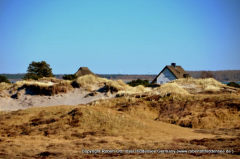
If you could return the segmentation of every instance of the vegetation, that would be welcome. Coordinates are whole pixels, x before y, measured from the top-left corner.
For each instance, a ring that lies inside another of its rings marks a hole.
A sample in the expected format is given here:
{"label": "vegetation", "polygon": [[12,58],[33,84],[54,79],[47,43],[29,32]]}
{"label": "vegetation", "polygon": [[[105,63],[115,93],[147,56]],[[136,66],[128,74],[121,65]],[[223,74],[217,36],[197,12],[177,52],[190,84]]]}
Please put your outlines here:
{"label": "vegetation", "polygon": [[140,85],[142,85],[146,87],[149,86],[149,80],[145,80],[137,79],[138,80],[134,80],[128,83],[126,83],[133,87]]}
{"label": "vegetation", "polygon": [[108,81],[107,79],[98,77],[90,74],[89,75],[85,75],[77,78],[75,81],[79,86],[83,87],[88,85],[97,84],[102,84]]}
{"label": "vegetation", "polygon": [[28,72],[24,77],[23,79],[32,79],[36,80],[43,77],[53,77],[52,69],[51,69],[49,64],[48,64],[44,61],[38,62],[32,61],[34,62],[30,63],[27,71]]}
{"label": "vegetation", "polygon": [[[117,149],[121,150],[150,149],[184,149],[185,147],[180,146],[184,144],[178,143],[173,146],[173,139],[182,138],[190,141],[197,138],[210,138],[212,135],[196,133],[178,126],[152,120],[145,120],[145,118],[137,118],[132,112],[122,111],[116,111],[117,105],[112,109],[99,106],[62,106],[30,108],[25,110],[21,110],[5,114],[1,114],[1,122],[0,126],[1,140],[0,146],[1,158],[32,158],[76,158],[76,156],[82,158],[111,158],[115,157],[120,158],[131,158],[135,157],[139,158],[158,158],[164,155],[169,156],[169,154],[147,153],[107,153],[87,154],[82,152],[82,147],[86,150],[108,149],[110,150]],[[142,109],[144,105],[138,105],[140,106],[138,110],[139,114],[148,111],[151,117],[158,117],[154,112],[150,112],[146,106],[146,110]],[[200,145],[196,148],[194,144],[188,144],[190,148],[201,149]],[[139,107],[132,105],[128,110]],[[120,106],[124,104],[120,98],[119,102]],[[171,158],[175,157],[170,153]]]}
{"label": "vegetation", "polygon": [[65,74],[62,78],[66,80],[75,80],[77,78],[76,74]]}
{"label": "vegetation", "polygon": [[201,78],[214,78],[214,76],[212,72],[210,71],[202,71],[200,77]]}
{"label": "vegetation", "polygon": [[[214,76],[215,79],[219,81],[240,81],[240,70],[227,70],[223,71],[211,71],[211,72]],[[153,80],[156,76],[157,75],[136,75],[120,74],[122,75],[116,74],[98,74],[99,77],[110,79],[121,79],[125,81],[125,80],[127,81],[141,79],[148,79],[149,81]],[[0,74],[5,76],[9,79],[19,79],[23,78],[25,74]],[[194,78],[201,78],[201,75],[202,71],[186,71]],[[63,75],[64,74],[58,74],[54,76],[59,79],[62,79]]]}
{"label": "vegetation", "polygon": [[240,84],[238,84],[235,82],[231,82],[226,85],[233,87],[240,88]]}
{"label": "vegetation", "polygon": [[1,82],[10,83],[10,81],[4,76],[0,75],[0,84]]}
{"label": "vegetation", "polygon": [[[236,158],[240,151],[240,120],[239,116],[240,102],[239,94],[235,93],[220,94],[218,93],[212,95],[206,94],[190,94],[186,88],[208,90],[219,90],[223,87],[227,88],[229,87],[212,78],[200,79],[186,78],[188,79],[179,79],[162,85],[156,88],[147,88],[142,85],[132,87],[120,80],[113,81],[91,75],[85,75],[72,81],[66,80],[56,80],[56,78],[54,83],[51,78],[43,78],[36,81],[20,81],[10,85],[21,87],[28,86],[34,94],[52,95],[65,92],[72,88],[71,84],[74,82],[80,86],[92,90],[96,85],[108,91],[122,93],[123,97],[97,100],[85,105],[69,106],[60,106],[34,107],[23,110],[8,112],[0,112],[0,158],[98,158],[177,158],[212,158],[216,157],[221,158]],[[217,154],[205,153],[180,153],[176,154],[172,153],[107,153],[88,154],[82,152],[82,148],[89,150],[107,149],[112,150],[159,150],[200,150],[204,149],[209,150],[234,150],[234,153],[221,153]],[[0,91],[0,96],[4,95],[5,91]],[[131,96],[124,96],[126,94],[134,94]]]}
{"label": "vegetation", "polygon": [[8,88],[12,87],[12,84],[3,82],[1,82],[0,85],[0,91],[3,90],[10,89]]}
{"label": "vegetation", "polygon": [[65,93],[70,90],[72,89],[71,82],[73,81],[63,80],[55,81],[55,83],[53,82],[46,82],[40,81],[42,80],[46,80],[47,79],[43,78],[40,80],[36,81],[28,81],[22,80],[24,81],[19,81],[12,85],[14,86],[11,89],[21,91],[19,90],[27,88],[32,91],[25,92],[27,93],[25,94],[38,95],[45,95],[50,96],[48,95],[53,95],[61,93]]}
{"label": "vegetation", "polygon": [[189,78],[183,78],[175,80],[172,82],[182,85],[186,85],[193,84],[197,85],[202,88],[207,88],[205,87],[209,86],[224,87],[225,85],[218,81],[212,78],[199,79]]}
{"label": "vegetation", "polygon": [[154,88],[154,92],[155,91],[159,92],[154,94],[160,94],[158,95],[164,96],[170,94],[176,94],[185,95],[189,95],[189,93],[184,89],[177,84],[175,83],[166,83],[164,84],[160,87]]}
{"label": "vegetation", "polygon": [[0,74],[1,75],[7,77],[9,79],[22,79],[23,78],[25,74]]}
{"label": "vegetation", "polygon": [[[224,70],[220,71],[211,71],[211,72],[214,76],[215,79],[219,81],[240,81],[240,70]],[[194,78],[201,78],[201,75],[202,71],[187,71],[187,73],[188,73]]]}

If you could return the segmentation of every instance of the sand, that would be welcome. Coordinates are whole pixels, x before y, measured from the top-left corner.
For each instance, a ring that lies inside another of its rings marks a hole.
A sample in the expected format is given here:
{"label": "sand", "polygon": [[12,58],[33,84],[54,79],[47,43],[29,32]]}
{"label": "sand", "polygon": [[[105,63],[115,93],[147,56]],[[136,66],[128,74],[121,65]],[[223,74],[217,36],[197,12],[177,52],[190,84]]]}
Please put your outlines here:
{"label": "sand", "polygon": [[[87,91],[83,88],[74,88],[73,90],[63,94],[58,94],[51,96],[31,95],[27,95],[25,94],[25,90],[22,90],[18,93],[20,94],[18,98],[19,99],[12,98],[9,96],[0,96],[0,110],[3,111],[12,111],[29,108],[30,107],[41,107],[45,106],[66,105],[73,105],[86,104],[93,101],[100,99],[107,99],[115,97],[115,95],[111,94],[107,96],[106,93],[97,92],[94,96],[88,95],[88,94],[92,92],[88,91]],[[6,92],[4,93],[2,91],[2,94],[7,94]]]}

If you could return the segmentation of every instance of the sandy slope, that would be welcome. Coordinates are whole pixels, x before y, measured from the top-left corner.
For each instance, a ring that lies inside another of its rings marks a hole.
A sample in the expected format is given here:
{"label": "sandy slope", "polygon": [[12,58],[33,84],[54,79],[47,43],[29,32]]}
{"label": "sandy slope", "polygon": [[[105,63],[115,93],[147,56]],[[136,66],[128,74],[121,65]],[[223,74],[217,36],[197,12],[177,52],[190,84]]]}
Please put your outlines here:
{"label": "sandy slope", "polygon": [[109,94],[111,95],[107,96],[103,93],[98,92],[96,95],[92,96],[87,96],[90,92],[82,88],[76,88],[64,94],[57,94],[53,96],[49,96],[31,95],[25,95],[25,90],[21,90],[20,93],[21,94],[18,99],[16,99],[9,97],[0,97],[0,110],[5,111],[10,111],[22,109],[25,109],[29,107],[44,106],[64,105],[72,105],[85,104],[95,100],[112,98],[116,95]]}

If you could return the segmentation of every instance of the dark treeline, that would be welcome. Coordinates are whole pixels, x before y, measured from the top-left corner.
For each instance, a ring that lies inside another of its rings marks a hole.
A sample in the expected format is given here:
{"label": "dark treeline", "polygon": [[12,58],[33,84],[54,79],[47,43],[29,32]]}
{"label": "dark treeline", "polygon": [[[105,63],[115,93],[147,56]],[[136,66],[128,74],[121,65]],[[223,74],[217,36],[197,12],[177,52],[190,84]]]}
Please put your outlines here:
{"label": "dark treeline", "polygon": [[[206,72],[210,72],[216,80],[221,81],[240,81],[240,70],[226,70],[222,71],[208,71]],[[152,81],[156,76],[157,75],[139,75],[121,74],[97,74],[98,76],[109,79],[113,79],[113,80],[117,79],[130,80],[134,80],[139,79]],[[6,77],[10,80],[19,80],[23,78],[25,74],[21,73],[23,74],[0,74]],[[194,78],[201,78],[202,74],[203,71],[185,71],[188,73]],[[65,75],[61,74],[58,74],[54,75],[56,78],[61,79]]]}
{"label": "dark treeline", "polygon": [[17,74],[0,74],[1,75],[7,77],[9,79],[22,79],[25,75],[25,73],[21,73]]}
{"label": "dark treeline", "polygon": [[[209,71],[207,72],[211,72],[214,78],[219,81],[240,81],[240,70],[225,70],[221,71]],[[204,71],[185,71],[187,72],[194,78],[201,78],[201,73]]]}

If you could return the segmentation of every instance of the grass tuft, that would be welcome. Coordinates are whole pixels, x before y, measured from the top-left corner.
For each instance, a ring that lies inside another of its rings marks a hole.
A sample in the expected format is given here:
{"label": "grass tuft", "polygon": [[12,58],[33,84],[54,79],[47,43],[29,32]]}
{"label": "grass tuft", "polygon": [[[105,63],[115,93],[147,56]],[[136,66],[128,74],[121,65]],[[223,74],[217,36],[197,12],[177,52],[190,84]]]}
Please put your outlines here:
{"label": "grass tuft", "polygon": [[7,83],[3,82],[1,82],[0,85],[0,90],[10,89],[8,88],[12,87],[12,84]]}
{"label": "grass tuft", "polygon": [[85,75],[77,78],[76,81],[80,86],[85,87],[85,86],[93,84],[97,84],[104,83],[108,81],[106,78],[102,78],[89,74],[91,75]]}
{"label": "grass tuft", "polygon": [[181,79],[177,79],[173,81],[174,83],[181,84],[194,84],[200,86],[204,89],[209,86],[220,87],[224,87],[225,85],[218,81],[212,78],[201,79],[189,78],[179,78]]}
{"label": "grass tuft", "polygon": [[164,84],[160,87],[154,88],[154,91],[158,93],[159,93],[159,95],[163,96],[165,95],[175,93],[173,94],[188,95],[190,94],[184,89],[177,84],[175,83],[167,83],[165,84]]}

